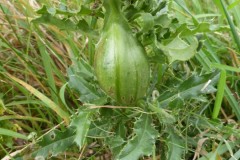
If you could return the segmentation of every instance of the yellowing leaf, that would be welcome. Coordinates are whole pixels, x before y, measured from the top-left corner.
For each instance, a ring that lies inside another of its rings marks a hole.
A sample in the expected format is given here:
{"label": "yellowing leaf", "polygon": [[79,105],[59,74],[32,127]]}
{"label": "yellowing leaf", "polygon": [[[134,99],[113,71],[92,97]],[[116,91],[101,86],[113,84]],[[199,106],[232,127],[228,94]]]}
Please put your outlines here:
{"label": "yellowing leaf", "polygon": [[32,87],[32,86],[17,78],[7,73],[6,73],[8,77],[9,77],[20,84],[27,89],[27,90],[38,98],[50,108],[57,113],[60,117],[64,119],[66,123],[69,123],[69,114],[63,110],[55,103],[50,99],[36,89]]}
{"label": "yellowing leaf", "polygon": [[0,115],[4,115],[2,114],[4,113],[6,109],[2,99],[0,99]]}

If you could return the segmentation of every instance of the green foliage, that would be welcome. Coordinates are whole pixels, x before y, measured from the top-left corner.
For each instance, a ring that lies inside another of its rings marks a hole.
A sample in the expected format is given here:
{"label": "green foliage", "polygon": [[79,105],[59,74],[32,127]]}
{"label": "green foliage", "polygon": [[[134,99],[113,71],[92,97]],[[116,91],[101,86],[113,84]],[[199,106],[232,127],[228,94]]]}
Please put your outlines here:
{"label": "green foliage", "polygon": [[[226,144],[221,143],[215,150],[216,151],[213,151],[209,153],[204,157],[203,157],[198,160],[207,160],[211,159],[209,160],[215,159],[220,155],[221,155],[229,151],[232,152],[232,148],[234,148],[236,144],[239,144],[239,142],[235,143],[232,142],[228,143],[230,142],[226,142]],[[232,158],[229,159],[237,159],[237,156],[236,156],[232,154],[231,155]]]}
{"label": "green foliage", "polygon": [[74,141],[75,135],[72,129],[67,129],[66,131],[62,132],[58,130],[54,130],[49,133],[42,138],[42,141],[39,142],[40,148],[33,153],[33,156],[36,157],[41,157],[45,158],[49,156],[48,155],[56,156],[57,154],[61,153],[66,150],[72,145]]}
{"label": "green foliage", "polygon": [[[80,32],[88,35],[92,35],[96,34],[96,33],[92,31],[88,24],[84,19],[80,20],[76,23],[72,22],[69,18],[69,16],[79,15],[83,15],[92,14],[91,10],[90,10],[86,8],[82,7],[80,11],[76,13],[67,11],[68,10],[64,10],[52,8],[47,9],[45,5],[42,8],[36,12],[42,16],[37,18],[33,20],[32,19],[32,23],[39,24],[43,23],[52,25],[57,27],[62,30],[73,31],[80,31]],[[64,15],[67,17],[62,19],[61,19],[55,16],[53,16],[57,14]]]}
{"label": "green foliage", "polygon": [[91,123],[90,119],[91,115],[91,111],[79,111],[78,115],[74,116],[69,127],[64,131],[54,130],[49,133],[45,135],[39,143],[40,148],[34,152],[32,156],[37,157],[42,157],[46,158],[49,155],[55,156],[67,150],[71,146],[75,143],[81,148],[82,148],[85,143],[85,141],[87,137],[89,128]]}
{"label": "green foliage", "polygon": [[217,87],[218,89],[216,97],[216,101],[215,102],[213,111],[212,118],[215,119],[217,118],[220,111],[222,101],[224,93],[226,81],[226,71],[224,70],[222,70],[220,76],[219,82]]}
{"label": "green foliage", "polygon": [[165,45],[163,45],[159,43],[157,43],[157,47],[162,50],[166,54],[168,58],[170,63],[171,63],[177,60],[184,61],[188,60],[194,56],[196,52],[197,46],[198,48],[198,43],[196,38],[191,37],[190,39],[189,37],[190,43],[190,45],[189,45],[179,37],[177,37],[174,39],[169,43]]}
{"label": "green foliage", "polygon": [[169,124],[175,124],[173,123],[177,121],[176,120],[174,116],[170,114],[162,108],[157,105],[159,105],[158,102],[155,102],[155,104],[148,103],[148,105],[149,109],[153,111],[154,113],[155,111],[156,116],[157,116],[160,123],[168,125]]}
{"label": "green foliage", "polygon": [[116,106],[115,101],[106,95],[100,86],[93,67],[97,44],[100,38],[106,16],[106,9],[103,5],[103,1],[95,1],[91,0],[53,1],[45,0],[24,2],[3,0],[0,6],[0,91],[0,157],[20,159],[117,159],[161,159],[165,160],[196,159],[204,160],[211,159],[224,159],[235,160],[240,158],[239,145],[240,134],[239,125],[240,116],[239,101],[240,94],[239,71],[240,64],[239,49],[239,36],[240,16],[239,0],[214,1],[208,0],[201,1],[173,0],[169,1],[165,0],[124,0],[120,1],[122,14],[126,19],[132,33],[144,47],[151,69],[150,84],[146,95],[133,106]]}
{"label": "green foliage", "polygon": [[129,159],[136,160],[140,157],[144,155],[148,156],[152,154],[156,139],[158,135],[158,133],[157,131],[152,124],[152,120],[150,115],[144,114],[135,122],[133,130],[134,135],[127,143],[122,149],[118,155],[117,155],[116,159],[127,160]]}
{"label": "green foliage", "polygon": [[76,132],[76,136],[74,140],[74,141],[80,148],[83,147],[83,146],[85,142],[86,137],[88,133],[88,132],[91,122],[90,117],[91,119],[91,111],[79,111],[79,113],[72,121],[70,125],[71,126],[75,127],[76,129],[75,134]]}
{"label": "green foliage", "polygon": [[118,155],[121,151],[125,142],[123,138],[121,136],[117,135],[117,136],[112,137],[106,140],[108,141],[105,143],[109,144],[111,151],[114,156]]}
{"label": "green foliage", "polygon": [[104,93],[100,88],[97,83],[95,76],[93,73],[93,71],[90,65],[86,63],[83,59],[80,59],[78,63],[69,68],[68,69],[69,82],[69,86],[78,92],[80,96],[79,99],[81,102],[88,103],[96,104],[100,105],[106,103],[107,99],[106,95]]}
{"label": "green foliage", "polygon": [[167,152],[167,158],[165,159],[172,160],[177,160],[181,159],[182,155],[184,151],[185,150],[183,145],[184,143],[184,142],[176,133],[175,134],[173,129],[169,129],[169,135],[167,139],[167,146],[169,150],[168,154]]}
{"label": "green foliage", "polygon": [[171,107],[171,102],[172,104],[176,101],[179,101],[179,99],[183,101],[187,100],[188,99],[194,99],[198,100],[198,98],[196,98],[202,94],[208,94],[213,93],[217,90],[214,87],[215,84],[219,77],[219,72],[217,72],[217,71],[212,73],[200,76],[194,75],[190,77],[183,82],[179,84],[180,85],[175,88],[171,88],[171,91],[167,91],[162,94],[158,97],[158,106],[161,108],[167,107],[169,104]]}

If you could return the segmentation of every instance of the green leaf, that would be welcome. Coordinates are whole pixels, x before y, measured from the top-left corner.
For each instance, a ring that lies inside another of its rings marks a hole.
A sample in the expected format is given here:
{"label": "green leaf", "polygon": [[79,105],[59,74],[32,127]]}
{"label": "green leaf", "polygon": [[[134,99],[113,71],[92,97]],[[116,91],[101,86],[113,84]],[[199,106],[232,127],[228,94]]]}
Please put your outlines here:
{"label": "green leaf", "polygon": [[60,5],[60,7],[58,8],[49,7],[48,9],[46,5],[42,5],[44,6],[40,9],[39,10],[38,9],[36,13],[44,15],[42,14],[49,14],[53,15],[53,16],[58,14],[60,15],[64,15],[70,17],[78,15],[82,16],[87,15],[91,15],[93,14],[101,17],[103,16],[102,13],[99,12],[99,10],[93,10],[83,5],[80,6],[80,10],[78,11],[70,11],[67,7],[66,5]]}
{"label": "green leaf", "polygon": [[95,76],[93,73],[93,71],[90,65],[83,60],[82,59],[76,64],[75,64],[68,68],[67,73],[68,73],[69,81],[69,87],[77,91],[80,95],[79,100],[84,103],[89,103],[101,105],[107,102],[107,97],[100,88],[97,84]]}
{"label": "green leaf", "polygon": [[60,107],[50,99],[42,93],[30,85],[19,79],[7,73],[5,73],[6,75],[23,86],[24,87],[31,93],[41,100],[45,105],[46,103],[46,106],[50,108],[54,111],[62,118],[68,123],[69,121],[69,116],[68,112],[66,112]]}
{"label": "green leaf", "polygon": [[148,106],[154,113],[155,111],[160,123],[167,124],[172,124],[176,121],[175,117],[166,112],[164,109],[158,107],[158,104],[150,104],[149,102]]}
{"label": "green leaf", "polygon": [[56,13],[56,9],[51,7],[52,8],[47,8],[46,5],[43,5],[42,8],[36,11],[37,14],[44,14],[48,13],[52,15],[55,15]]}
{"label": "green leaf", "polygon": [[59,96],[61,100],[64,105],[68,110],[72,115],[74,113],[72,109],[67,105],[65,98],[65,91],[66,87],[68,84],[68,82],[64,84],[61,88],[59,92]]}
{"label": "green leaf", "polygon": [[170,26],[172,22],[173,19],[171,19],[173,18],[168,15],[170,14],[160,14],[162,15],[155,16],[154,19],[155,25],[158,25],[162,27],[163,28],[170,28]]}
{"label": "green leaf", "polygon": [[39,144],[41,148],[35,151],[33,154],[34,157],[42,157],[46,158],[50,153],[53,156],[57,156],[58,154],[63,152],[67,150],[74,142],[75,136],[74,129],[70,128],[69,127],[66,131],[62,132],[58,130],[55,130],[49,133],[43,137],[42,141],[39,142]]}
{"label": "green leaf", "polygon": [[24,135],[13,131],[8,129],[2,128],[0,128],[0,135],[8,136],[16,138],[25,139],[23,140],[28,140],[27,136]]}
{"label": "green leaf", "polygon": [[[14,143],[14,138],[18,138],[17,136],[21,136],[19,138],[26,139],[27,141],[27,136],[24,135],[17,132],[17,129],[13,121],[9,120],[2,120],[4,121],[0,121],[0,127],[1,125],[0,132],[0,144],[3,144],[3,146],[8,146],[6,147],[12,148]],[[4,117],[1,114],[0,118]]]}
{"label": "green leaf", "polygon": [[42,60],[43,63],[43,67],[45,71],[47,79],[48,86],[52,89],[50,90],[51,94],[51,99],[56,103],[58,103],[58,96],[55,94],[58,92],[57,89],[55,82],[56,82],[54,78],[54,74],[53,65],[52,65],[53,63],[49,53],[48,52],[46,47],[42,41],[38,38],[36,39],[37,43]]}
{"label": "green leaf", "polygon": [[109,121],[103,120],[102,119],[98,122],[94,122],[92,123],[88,132],[88,136],[91,137],[100,138],[112,136],[109,134],[113,132],[110,132],[111,128],[112,130],[112,124],[109,122],[113,122],[111,121],[107,120]]}
{"label": "green leaf", "polygon": [[190,29],[190,26],[185,23],[183,24],[179,27],[177,29],[173,35],[171,36],[174,37],[175,37],[180,34],[182,38],[183,37],[194,35],[198,33],[205,33],[209,32],[224,31],[229,30],[229,27],[226,26],[214,25],[207,22],[201,22],[203,23],[199,23],[196,27],[195,25],[194,29],[192,25]]}
{"label": "green leaf", "polygon": [[42,14],[41,17],[39,17],[35,19],[34,19],[30,22],[37,24],[47,24],[55,26],[61,30],[73,31],[78,30],[77,25],[73,23],[73,22],[68,19],[59,19],[55,17],[48,13],[44,13],[46,14]]}
{"label": "green leaf", "polygon": [[140,15],[136,20],[138,24],[139,24],[142,29],[143,32],[147,32],[153,28],[154,26],[154,20],[153,16],[149,13],[141,13]]}
{"label": "green leaf", "polygon": [[[177,4],[187,13],[191,16],[192,21],[195,25],[199,23],[197,19],[195,17],[189,10],[184,0],[175,0],[176,4]],[[184,21],[187,21],[185,20],[186,16],[184,16]]]}
{"label": "green leaf", "polygon": [[239,150],[232,156],[233,157],[228,160],[233,160],[240,159],[240,150]]}
{"label": "green leaf", "polygon": [[[168,3],[167,2],[166,0],[161,0],[163,1],[156,1],[154,2],[158,4],[153,4],[153,7],[151,7],[155,9],[152,11],[152,14],[157,16],[161,15],[166,14],[169,9],[169,4],[172,2]],[[153,0],[152,3],[154,3]],[[154,8],[155,7],[157,8]]]}
{"label": "green leaf", "polygon": [[117,135],[115,136],[113,136],[106,139],[106,143],[107,143],[111,150],[111,153],[115,156],[119,154],[122,148],[124,143],[126,142],[124,140],[121,136]]}
{"label": "green leaf", "polygon": [[198,46],[198,42],[196,38],[194,37],[188,37],[188,40],[190,44],[188,44],[184,41],[178,36],[179,37],[174,38],[171,42],[165,45],[161,44],[158,42],[156,42],[156,46],[160,49],[163,50],[164,54],[167,56],[170,63],[174,62],[175,60],[186,61],[193,57],[196,53],[196,50]]}
{"label": "green leaf", "polygon": [[68,127],[66,131],[62,132],[58,130],[55,130],[51,132],[44,136],[42,140],[39,144],[41,148],[35,151],[33,154],[34,157],[42,157],[46,158],[50,153],[52,156],[56,156],[60,153],[65,151],[75,142],[81,148],[85,142],[85,141],[91,121],[90,118],[92,112],[84,110],[85,111],[79,111],[79,113],[72,121],[70,125],[70,127]]}
{"label": "green leaf", "polygon": [[[114,127],[116,128],[115,130],[115,134],[113,136],[109,136],[106,138],[106,142],[109,147],[111,150],[111,152],[115,158],[119,153],[120,153],[123,147],[126,143],[125,139],[128,137],[126,137],[127,133],[127,130],[126,125],[123,120],[119,120],[121,121],[117,124],[118,125]],[[119,117],[119,119],[124,119],[123,117]],[[108,125],[108,126],[112,124],[112,123]]]}
{"label": "green leaf", "polygon": [[235,72],[239,72],[240,74],[240,68],[230,66],[222,64],[216,63],[211,63],[211,65],[212,67],[224,70]]}
{"label": "green leaf", "polygon": [[74,141],[80,148],[84,145],[88,131],[91,123],[90,116],[91,118],[91,113],[93,112],[89,111],[79,111],[79,114],[75,117],[70,125],[71,126],[76,128],[76,135],[74,139]]}
{"label": "green leaf", "polygon": [[167,91],[162,94],[158,97],[158,104],[160,108],[168,106],[171,102],[179,98],[180,98],[183,100],[192,99],[190,98],[195,98],[202,94],[207,94],[215,92],[217,90],[212,86],[215,85],[219,77],[219,72],[217,71],[212,73],[200,76],[193,76],[188,79],[179,85],[180,86],[176,88],[175,91]]}
{"label": "green leaf", "polygon": [[222,70],[220,74],[220,77],[217,88],[217,92],[215,101],[212,115],[212,118],[215,119],[218,117],[221,107],[221,106],[223,99],[225,87],[226,86],[226,82],[227,74],[225,70]]}
{"label": "green leaf", "polygon": [[230,4],[227,8],[229,10],[233,9],[234,7],[239,6],[240,2],[240,0],[236,0]]}
{"label": "green leaf", "polygon": [[46,14],[43,14],[39,17],[32,20],[31,22],[37,24],[46,24],[55,26],[59,29],[61,30],[72,31],[80,31],[80,32],[89,36],[94,36],[98,33],[96,33],[90,28],[88,24],[84,19],[80,20],[79,20],[77,24],[72,22],[70,19],[65,19],[67,18],[60,19],[55,16],[54,16],[49,13],[44,13]]}
{"label": "green leaf", "polygon": [[[81,16],[86,15],[90,15],[94,14],[100,17],[103,17],[102,13],[98,10],[94,10],[94,11],[84,6],[81,6],[81,9],[78,11],[70,11],[65,7],[58,9],[52,7],[48,8],[47,8],[44,4],[43,7],[36,12],[39,14],[41,14],[41,16],[32,20],[31,22],[37,24],[46,24],[55,26],[59,29],[61,30],[72,31],[79,31],[83,34],[85,34],[89,36],[95,36],[98,34],[93,30],[91,29],[86,21],[87,20],[82,19],[80,20],[76,23],[73,22],[68,18],[79,15]],[[61,19],[56,16],[57,15],[65,15],[64,18]]]}
{"label": "green leaf", "polygon": [[183,159],[181,157],[184,151],[185,146],[183,146],[184,143],[180,136],[179,136],[175,133],[174,133],[173,129],[169,129],[169,137],[167,138],[167,142],[166,142],[168,147],[167,158],[169,160],[179,160]]}
{"label": "green leaf", "polygon": [[231,29],[232,34],[234,39],[239,51],[240,51],[240,39],[237,29],[237,27],[235,27],[234,21],[233,21],[231,16],[226,7],[226,5],[225,1],[221,0],[219,0],[221,5],[221,7],[223,10],[224,11],[224,15],[226,16],[228,22]]}
{"label": "green leaf", "polygon": [[233,95],[232,91],[227,87],[225,88],[225,92],[224,94],[226,95],[224,95],[228,101],[231,106],[233,111],[238,119],[239,121],[240,119],[240,112],[239,105],[239,101],[237,101],[235,97]]}
{"label": "green leaf", "polygon": [[201,160],[215,160],[217,157],[217,155],[223,155],[224,153],[228,153],[229,151],[229,147],[231,150],[235,147],[240,144],[240,142],[238,139],[237,141],[231,142],[227,142],[227,144],[222,144],[222,142],[219,144],[218,145],[216,149],[216,150],[213,151],[208,153],[204,156],[198,159]]}
{"label": "green leaf", "polygon": [[[93,137],[98,138],[96,137],[102,138],[106,138],[111,137],[114,135],[112,134],[119,135],[121,134],[117,132],[119,130],[117,125],[121,125],[117,123],[124,121],[124,118],[126,117],[120,117],[118,111],[114,109],[106,108],[102,108],[100,109],[99,110],[99,115],[97,115],[97,120],[93,121],[90,127],[88,134],[89,137]],[[125,131],[124,126],[124,124],[122,124],[121,131],[123,132]],[[114,127],[115,131],[116,132],[112,132]]]}
{"label": "green leaf", "polygon": [[144,114],[135,122],[134,129],[134,134],[135,134],[131,140],[124,146],[122,150],[119,154],[116,159],[125,160],[138,160],[139,158],[140,157],[145,155],[149,156],[152,153],[154,145],[155,145],[155,141],[158,135],[158,133],[157,131],[152,124],[152,120],[150,115]]}
{"label": "green leaf", "polygon": [[6,108],[2,99],[1,98],[0,96],[0,116],[2,116],[6,109]]}

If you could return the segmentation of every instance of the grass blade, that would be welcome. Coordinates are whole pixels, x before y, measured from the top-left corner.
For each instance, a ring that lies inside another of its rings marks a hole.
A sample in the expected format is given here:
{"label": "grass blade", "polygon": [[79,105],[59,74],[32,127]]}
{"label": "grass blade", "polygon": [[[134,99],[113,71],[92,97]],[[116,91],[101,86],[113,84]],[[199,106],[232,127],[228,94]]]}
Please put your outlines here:
{"label": "grass blade", "polygon": [[66,83],[60,88],[59,95],[62,102],[68,111],[72,114],[74,113],[72,109],[67,105],[65,98],[65,91],[68,84],[68,82]]}
{"label": "grass blade", "polygon": [[228,6],[228,8],[229,10],[240,4],[240,0],[237,0],[235,1]]}
{"label": "grass blade", "polygon": [[45,72],[46,72],[47,80],[48,83],[51,89],[51,96],[55,103],[59,102],[58,101],[58,98],[56,92],[57,94],[57,89],[56,87],[53,73],[54,73],[51,65],[52,63],[50,62],[52,62],[50,57],[48,53],[44,44],[38,39],[37,41],[38,47],[42,57],[42,60]]}
{"label": "grass blade", "polygon": [[233,114],[234,112],[235,114],[239,121],[240,119],[240,112],[239,105],[232,93],[230,89],[227,87],[225,89],[225,96],[227,99],[229,103],[233,110]]}
{"label": "grass blade", "polygon": [[23,86],[31,93],[41,100],[44,103],[50,108],[57,113],[60,117],[64,119],[67,124],[69,123],[69,114],[63,110],[55,103],[47,97],[37,90],[23,81],[15,77],[10,75],[11,74],[6,73],[6,75]]}
{"label": "grass blade", "polygon": [[217,63],[212,63],[211,66],[212,66],[219,69],[226,70],[234,72],[240,72],[240,68],[233,67],[221,64]]}
{"label": "grass blade", "polygon": [[220,0],[222,8],[223,8],[224,12],[225,15],[227,19],[231,29],[233,36],[239,51],[240,51],[240,39],[237,32],[234,24],[230,16],[230,15],[227,10],[225,4],[222,0]]}
{"label": "grass blade", "polygon": [[235,160],[240,159],[240,149],[233,155],[234,156],[229,159],[230,160]]}
{"label": "grass blade", "polygon": [[216,98],[213,111],[212,118],[215,119],[218,117],[220,110],[224,94],[224,90],[226,85],[226,71],[224,70],[222,70],[220,76],[220,78],[217,89],[218,89],[217,92]]}
{"label": "grass blade", "polygon": [[38,121],[47,123],[51,123],[50,122],[44,119],[40,118],[27,116],[14,115],[12,116],[2,116],[0,117],[0,121],[7,120],[16,119],[25,120],[34,121]]}
{"label": "grass blade", "polygon": [[[238,103],[236,99],[233,95],[231,91],[227,85],[225,88],[225,90],[224,95],[229,103],[233,111],[236,115],[237,119],[240,120],[240,111]],[[207,57],[205,52],[199,52],[198,56],[204,57],[205,59],[205,61],[209,61],[208,57]],[[211,64],[208,63],[204,64],[203,61],[199,61],[201,64],[202,65],[204,66],[205,64],[206,68],[211,68]],[[215,62],[216,64],[216,59]],[[208,71],[210,71],[209,69]]]}
{"label": "grass blade", "polygon": [[239,141],[235,142],[230,142],[228,145],[220,143],[216,149],[217,150],[208,153],[204,156],[198,159],[201,160],[213,160],[217,159],[216,156],[219,155],[221,156],[222,155],[228,151],[229,151],[229,147],[234,148],[238,143],[239,145]]}
{"label": "grass blade", "polygon": [[0,128],[0,135],[10,136],[16,138],[25,139],[23,140],[28,140],[27,136],[24,135],[10,130],[2,128]]}

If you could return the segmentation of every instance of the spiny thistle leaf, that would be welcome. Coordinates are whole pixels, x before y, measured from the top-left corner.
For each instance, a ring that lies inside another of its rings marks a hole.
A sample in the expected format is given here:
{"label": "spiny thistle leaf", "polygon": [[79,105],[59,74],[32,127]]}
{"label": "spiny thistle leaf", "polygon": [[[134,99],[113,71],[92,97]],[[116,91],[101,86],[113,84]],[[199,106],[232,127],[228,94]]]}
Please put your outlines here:
{"label": "spiny thistle leaf", "polygon": [[114,156],[118,155],[121,151],[123,146],[125,143],[124,139],[120,136],[118,135],[114,136],[113,136],[106,139],[106,142],[110,148],[112,153]]}
{"label": "spiny thistle leaf", "polygon": [[150,115],[144,114],[135,122],[134,128],[134,132],[135,136],[124,146],[122,150],[116,158],[116,159],[123,160],[136,160],[140,157],[144,155],[148,155],[147,156],[151,155],[153,147],[155,143],[155,141],[158,135],[158,133],[152,124],[152,120]]}
{"label": "spiny thistle leaf", "polygon": [[90,116],[92,112],[84,110],[83,111],[79,111],[79,113],[72,121],[70,125],[70,127],[68,127],[66,131],[62,132],[58,130],[54,130],[44,136],[41,142],[39,142],[40,147],[41,148],[36,151],[33,154],[34,157],[41,157],[45,158],[49,155],[56,156],[60,153],[61,153],[67,150],[74,142],[81,148],[85,142],[86,136],[88,132],[90,124],[91,123]]}
{"label": "spiny thistle leaf", "polygon": [[68,68],[67,73],[68,71],[69,80],[69,84],[70,88],[74,89],[80,95],[79,100],[84,103],[89,103],[101,105],[106,103],[107,99],[106,95],[104,94],[96,83],[92,68],[91,67],[89,64],[82,59],[80,59],[77,63]]}
{"label": "spiny thistle leaf", "polygon": [[206,94],[213,93],[217,90],[214,87],[215,84],[219,78],[219,71],[215,71],[215,72],[208,74],[200,76],[195,75],[193,76],[192,76],[179,85],[177,89],[174,91],[167,91],[162,94],[158,97],[158,102],[159,100],[158,106],[162,108],[167,106],[171,103],[172,103],[179,98],[185,100],[193,98],[197,99],[198,96],[202,94]]}
{"label": "spiny thistle leaf", "polygon": [[74,142],[75,134],[73,129],[72,128],[68,128],[66,131],[62,132],[58,130],[55,130],[44,136],[41,142],[39,142],[39,144],[41,147],[40,149],[36,150],[33,154],[34,157],[42,157],[46,158],[50,153],[53,156],[57,156],[58,154],[63,152],[69,148]]}
{"label": "spiny thistle leaf", "polygon": [[173,130],[174,129],[169,129],[169,137],[167,139],[167,144],[168,148],[167,157],[168,160],[180,160],[182,156],[184,150],[184,146],[181,145],[185,144],[182,142],[184,142],[181,138],[181,137],[176,134]]}
{"label": "spiny thistle leaf", "polygon": [[[89,36],[93,36],[97,34],[97,33],[90,28],[86,20],[82,19],[77,22],[79,23],[74,23],[73,21],[68,18],[71,16],[73,16],[78,14],[81,15],[81,14],[84,15],[89,14],[89,10],[87,8],[83,7],[82,6],[82,10],[78,12],[74,12],[58,9],[51,7],[52,8],[47,8],[44,4],[43,7],[39,10],[36,12],[41,15],[41,16],[34,19],[31,22],[38,25],[39,24],[46,24],[54,26],[62,30],[71,31],[79,31],[83,34],[85,34]],[[56,16],[56,14],[58,14],[65,15],[66,17],[61,19]],[[102,14],[98,15],[101,16],[101,15]]]}
{"label": "spiny thistle leaf", "polygon": [[74,139],[74,140],[79,147],[81,148],[83,146],[86,139],[86,137],[88,133],[91,122],[90,118],[91,114],[91,112],[89,111],[80,111],[76,118],[74,119],[73,119],[72,123],[69,125],[75,127],[76,129],[76,135]]}

